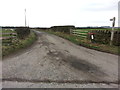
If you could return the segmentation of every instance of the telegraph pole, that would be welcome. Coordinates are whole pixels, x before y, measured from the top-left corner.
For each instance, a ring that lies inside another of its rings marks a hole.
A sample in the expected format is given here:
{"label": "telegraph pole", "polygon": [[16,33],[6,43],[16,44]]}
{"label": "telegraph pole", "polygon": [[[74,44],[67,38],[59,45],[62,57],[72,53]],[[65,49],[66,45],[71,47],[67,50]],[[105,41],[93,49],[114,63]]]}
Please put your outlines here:
{"label": "telegraph pole", "polygon": [[109,20],[112,21],[113,21],[112,26],[111,37],[110,41],[110,45],[113,45],[113,43],[114,31],[115,21],[115,17],[112,17],[114,18]]}
{"label": "telegraph pole", "polygon": [[25,10],[25,28],[26,26],[26,8]]}

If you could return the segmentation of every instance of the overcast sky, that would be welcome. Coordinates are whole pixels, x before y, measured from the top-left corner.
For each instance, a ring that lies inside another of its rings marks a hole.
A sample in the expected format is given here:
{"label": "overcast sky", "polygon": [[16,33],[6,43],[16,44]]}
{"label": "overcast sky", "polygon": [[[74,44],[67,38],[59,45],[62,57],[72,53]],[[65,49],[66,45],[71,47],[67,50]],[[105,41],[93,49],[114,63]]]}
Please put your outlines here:
{"label": "overcast sky", "polygon": [[24,26],[25,24],[24,10],[26,7],[27,13],[27,25],[31,26],[32,27],[49,27],[57,25],[75,25],[76,27],[89,26],[110,26],[112,25],[110,19],[114,17],[116,17],[116,25],[114,26],[118,26],[118,4],[119,0],[0,0],[0,26]]}

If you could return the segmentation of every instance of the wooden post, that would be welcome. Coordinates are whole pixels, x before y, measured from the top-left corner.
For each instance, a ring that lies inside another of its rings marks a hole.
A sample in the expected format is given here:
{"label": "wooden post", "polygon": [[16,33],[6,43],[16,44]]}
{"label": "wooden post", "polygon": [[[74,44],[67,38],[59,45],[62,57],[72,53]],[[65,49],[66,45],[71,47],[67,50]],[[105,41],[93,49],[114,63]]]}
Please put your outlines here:
{"label": "wooden post", "polygon": [[70,33],[72,36],[73,31],[74,30],[70,29]]}
{"label": "wooden post", "polygon": [[113,42],[114,32],[115,20],[115,16],[112,20],[111,18],[110,21],[113,21],[112,26],[111,36],[110,41],[110,45],[113,45]]}

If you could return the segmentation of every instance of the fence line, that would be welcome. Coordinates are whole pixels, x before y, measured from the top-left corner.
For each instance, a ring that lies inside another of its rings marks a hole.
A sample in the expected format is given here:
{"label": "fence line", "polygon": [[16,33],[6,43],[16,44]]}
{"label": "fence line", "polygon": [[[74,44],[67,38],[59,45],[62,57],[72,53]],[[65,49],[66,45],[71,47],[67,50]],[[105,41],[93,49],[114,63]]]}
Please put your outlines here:
{"label": "fence line", "polygon": [[87,38],[87,34],[90,32],[88,30],[84,30],[80,29],[79,30],[77,29],[73,29],[72,32],[72,34],[82,38]]}
{"label": "fence line", "polygon": [[[110,33],[112,31],[110,30],[109,30],[105,29],[107,30],[103,29],[91,29],[87,30],[83,29],[72,29],[71,32],[71,34],[78,36],[78,37],[87,38],[88,33],[93,31],[106,33]],[[118,30],[115,30],[115,32],[118,32]]]}
{"label": "fence line", "polygon": [[[7,45],[12,43],[13,39],[17,37],[17,33],[2,33],[2,37],[0,37],[0,40],[2,40],[2,44],[3,44]],[[8,36],[3,36],[6,35]]]}
{"label": "fence line", "polygon": [[[2,33],[2,37],[0,37],[0,39],[3,39],[1,40],[5,39],[16,38],[17,34],[18,33]],[[5,35],[10,35],[8,36],[3,36]]]}

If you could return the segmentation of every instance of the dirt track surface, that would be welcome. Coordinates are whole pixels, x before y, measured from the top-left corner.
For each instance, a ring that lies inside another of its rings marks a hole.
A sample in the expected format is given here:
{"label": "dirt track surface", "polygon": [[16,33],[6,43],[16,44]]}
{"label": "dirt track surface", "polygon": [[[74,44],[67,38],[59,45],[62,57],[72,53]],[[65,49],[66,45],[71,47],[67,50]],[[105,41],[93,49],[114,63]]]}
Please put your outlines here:
{"label": "dirt track surface", "polygon": [[[57,36],[45,33],[36,31],[38,38],[34,45],[22,52],[18,54],[17,52],[16,54],[3,59],[2,64],[2,73],[3,87],[9,88],[12,87],[29,87],[38,87],[36,88],[45,87],[56,87],[57,87],[57,84],[59,88],[62,87],[82,87],[82,85],[86,85],[87,89],[89,87],[101,87],[103,86],[99,83],[106,84],[102,87],[117,87],[118,75],[118,56],[89,49],[79,46],[76,45],[68,41]],[[61,84],[65,85],[61,86]]]}

